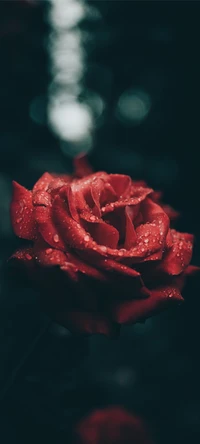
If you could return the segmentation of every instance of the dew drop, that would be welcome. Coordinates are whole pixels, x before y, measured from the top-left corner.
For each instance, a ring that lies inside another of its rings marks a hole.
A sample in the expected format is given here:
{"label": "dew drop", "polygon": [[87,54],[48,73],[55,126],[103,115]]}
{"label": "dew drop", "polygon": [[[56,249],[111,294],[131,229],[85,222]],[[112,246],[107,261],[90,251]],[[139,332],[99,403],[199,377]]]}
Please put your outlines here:
{"label": "dew drop", "polygon": [[101,251],[106,252],[107,252],[107,247],[105,246],[101,246],[99,247]]}
{"label": "dew drop", "polygon": [[173,293],[171,293],[173,292],[169,293],[168,297],[171,298],[173,297]]}
{"label": "dew drop", "polygon": [[46,248],[46,254],[50,254],[52,252],[52,248],[48,248],[47,250]]}
{"label": "dew drop", "polygon": [[55,243],[59,242],[59,237],[56,233],[53,238],[54,242],[57,242]]}
{"label": "dew drop", "polygon": [[149,243],[149,239],[145,239],[144,242],[144,243],[148,244]]}
{"label": "dew drop", "polygon": [[90,236],[89,235],[85,235],[87,236],[84,236],[84,241],[87,242],[90,240]]}
{"label": "dew drop", "polygon": [[32,260],[32,256],[31,255],[27,253],[28,254],[25,254],[26,259],[28,260]]}
{"label": "dew drop", "polygon": [[92,217],[91,215],[89,219],[91,220],[89,221],[95,221],[96,219],[96,217],[92,215]]}
{"label": "dew drop", "polygon": [[15,221],[18,223],[20,223],[22,220],[22,218],[19,218]]}

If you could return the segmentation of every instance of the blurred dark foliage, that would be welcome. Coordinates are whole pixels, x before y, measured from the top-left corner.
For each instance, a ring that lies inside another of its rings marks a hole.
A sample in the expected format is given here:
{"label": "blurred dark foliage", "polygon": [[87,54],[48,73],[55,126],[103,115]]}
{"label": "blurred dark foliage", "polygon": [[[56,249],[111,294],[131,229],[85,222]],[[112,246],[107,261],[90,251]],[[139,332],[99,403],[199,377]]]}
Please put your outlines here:
{"label": "blurred dark foliage", "polygon": [[[119,403],[141,415],[150,423],[158,442],[182,444],[189,440],[193,443],[200,443],[200,423],[199,294],[200,286],[198,277],[189,282],[184,292],[185,306],[151,319],[144,324],[124,329],[119,341],[111,341],[102,337],[84,338],[71,337],[67,331],[52,324],[39,312],[36,295],[27,283],[9,282],[6,260],[20,242],[13,236],[9,221],[9,207],[12,178],[29,188],[45,170],[64,172],[71,170],[71,160],[60,151],[59,142],[45,124],[39,125],[31,118],[30,107],[37,97],[41,104],[42,121],[46,121],[47,88],[50,78],[45,42],[49,29],[46,17],[47,2],[0,1],[0,152],[1,158],[0,189],[1,289],[0,332],[1,375],[0,438],[2,444],[34,442],[69,443],[70,430],[76,421],[93,408]],[[88,1],[102,13],[102,21],[91,23],[87,20],[80,26],[92,36],[88,45],[88,64],[84,85],[105,97],[107,108],[103,124],[96,129],[94,147],[89,156],[94,168],[126,173],[147,180],[150,185],[164,191],[164,199],[181,212],[182,216],[177,225],[178,229],[194,233],[197,238],[193,262],[199,265],[200,243],[199,166],[199,119],[200,97],[198,57],[200,40],[199,20],[200,2],[144,2],[119,1]],[[138,88],[148,92],[151,102],[150,112],[140,125],[128,125],[116,118],[115,108],[120,96],[130,88]]]}

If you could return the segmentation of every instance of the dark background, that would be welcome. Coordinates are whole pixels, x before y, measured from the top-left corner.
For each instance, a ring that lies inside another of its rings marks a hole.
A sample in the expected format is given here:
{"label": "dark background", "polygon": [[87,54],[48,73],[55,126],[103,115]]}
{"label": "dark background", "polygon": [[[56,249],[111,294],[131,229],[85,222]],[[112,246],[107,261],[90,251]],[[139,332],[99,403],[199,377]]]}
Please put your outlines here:
{"label": "dark background", "polygon": [[[18,285],[7,278],[6,261],[20,243],[13,235],[9,220],[9,205],[11,197],[11,182],[13,178],[29,188],[45,170],[60,172],[70,171],[72,166],[71,153],[72,147],[67,142],[63,145],[47,124],[48,87],[52,80],[49,52],[48,37],[51,32],[48,16],[48,1],[0,1],[0,242],[1,281],[0,286],[0,383],[1,397],[0,410],[0,439],[2,444],[17,444],[38,442],[59,443],[69,442],[70,431],[74,422],[95,407],[120,404],[144,417],[149,424],[158,443],[200,443],[200,422],[199,297],[200,289],[199,278],[194,278],[184,290],[185,306],[164,313],[134,327],[123,328],[119,341],[112,341],[102,337],[72,338],[66,330],[52,323],[47,329],[48,319],[38,311],[37,296],[28,284]],[[182,213],[177,225],[178,229],[194,233],[196,241],[193,263],[200,265],[199,147],[200,89],[199,51],[200,39],[200,3],[196,1],[98,1],[86,2],[99,13],[81,22],[78,29],[87,37],[85,44],[86,58],[85,65],[86,71],[82,81],[83,91],[92,91],[104,99],[105,109],[100,119],[95,122],[93,147],[88,155],[95,169],[127,173],[133,177],[145,179],[151,186],[164,191],[164,200]],[[145,101],[148,94],[149,107],[146,117],[138,120],[120,111],[120,96],[130,96],[129,90],[139,94]]]}

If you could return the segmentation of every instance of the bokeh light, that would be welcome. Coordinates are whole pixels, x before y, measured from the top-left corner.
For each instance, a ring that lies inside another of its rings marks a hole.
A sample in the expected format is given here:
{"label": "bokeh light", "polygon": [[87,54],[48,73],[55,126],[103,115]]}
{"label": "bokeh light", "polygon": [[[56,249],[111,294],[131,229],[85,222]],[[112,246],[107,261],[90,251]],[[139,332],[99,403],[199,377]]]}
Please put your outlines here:
{"label": "bokeh light", "polygon": [[118,101],[117,106],[116,113],[118,118],[124,123],[137,125],[141,123],[146,118],[150,111],[151,107],[151,99],[148,93],[140,89],[134,89],[134,88],[126,91],[121,95]]}

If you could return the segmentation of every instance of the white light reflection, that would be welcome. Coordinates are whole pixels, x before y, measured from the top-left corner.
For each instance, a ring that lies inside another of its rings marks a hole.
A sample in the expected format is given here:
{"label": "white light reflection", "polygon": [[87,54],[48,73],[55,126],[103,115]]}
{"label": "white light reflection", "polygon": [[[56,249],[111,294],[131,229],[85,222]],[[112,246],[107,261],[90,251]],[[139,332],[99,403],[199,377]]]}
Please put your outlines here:
{"label": "white light reflection", "polygon": [[95,13],[95,9],[85,5],[84,0],[50,0],[50,9],[48,18],[51,28],[48,45],[50,61],[50,70],[52,77],[52,82],[49,88],[49,97],[47,111],[49,125],[54,132],[61,140],[61,148],[64,153],[74,156],[82,152],[86,152],[90,150],[92,146],[95,121],[103,112],[104,108],[104,103],[100,96],[92,92],[88,97],[82,84],[83,77],[85,73],[86,63],[85,39],[83,31],[78,27],[82,20]]}
{"label": "white light reflection", "polygon": [[149,95],[145,92],[139,89],[131,89],[124,92],[119,99],[116,112],[118,118],[122,121],[126,123],[133,124],[140,124],[145,118],[148,114],[150,110],[151,106],[151,100]]}
{"label": "white light reflection", "polygon": [[78,0],[51,0],[51,9],[49,15],[49,19],[54,28],[56,28],[60,30],[68,28],[72,28],[78,25],[78,24],[85,16],[85,9],[86,9],[85,5],[82,1]]}
{"label": "white light reflection", "polygon": [[63,103],[61,102],[57,103],[55,102],[53,106],[50,107],[49,112],[49,119],[55,132],[60,135],[61,139],[72,142],[77,142],[83,139],[90,133],[92,129],[93,123],[91,112],[89,108],[85,105],[74,101],[75,102],[69,102]]}

